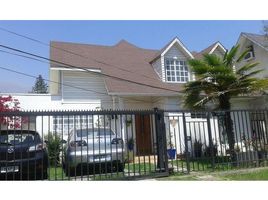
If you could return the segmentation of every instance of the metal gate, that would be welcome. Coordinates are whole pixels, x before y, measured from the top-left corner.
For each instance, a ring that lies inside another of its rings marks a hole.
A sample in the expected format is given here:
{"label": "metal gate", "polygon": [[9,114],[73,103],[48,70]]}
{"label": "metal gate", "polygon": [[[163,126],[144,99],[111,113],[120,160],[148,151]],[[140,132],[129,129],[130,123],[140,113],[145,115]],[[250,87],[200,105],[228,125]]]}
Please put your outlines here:
{"label": "metal gate", "polygon": [[99,180],[130,179],[149,177],[168,176],[168,161],[166,151],[166,137],[163,111],[156,109],[155,110],[135,111],[82,111],[16,112],[0,113],[0,179],[5,180]]}

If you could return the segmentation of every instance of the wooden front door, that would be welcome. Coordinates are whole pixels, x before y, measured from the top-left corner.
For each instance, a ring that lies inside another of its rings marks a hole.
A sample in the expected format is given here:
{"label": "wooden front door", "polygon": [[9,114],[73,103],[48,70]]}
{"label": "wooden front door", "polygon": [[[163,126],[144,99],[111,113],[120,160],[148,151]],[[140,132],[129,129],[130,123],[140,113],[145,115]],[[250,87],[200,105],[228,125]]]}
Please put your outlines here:
{"label": "wooden front door", "polygon": [[143,115],[137,114],[135,117],[136,136],[136,141],[137,155],[141,156],[145,155],[149,155],[152,154],[152,147],[151,130],[150,119],[150,115]]}

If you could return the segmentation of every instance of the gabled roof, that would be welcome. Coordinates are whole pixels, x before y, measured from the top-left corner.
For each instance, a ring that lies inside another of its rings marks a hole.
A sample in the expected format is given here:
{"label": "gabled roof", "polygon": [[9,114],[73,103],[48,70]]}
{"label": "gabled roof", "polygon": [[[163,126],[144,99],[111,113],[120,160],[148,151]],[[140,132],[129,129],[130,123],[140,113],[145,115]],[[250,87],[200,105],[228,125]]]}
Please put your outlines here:
{"label": "gabled roof", "polygon": [[185,53],[191,58],[194,58],[192,54],[185,46],[176,36],[175,38],[174,38],[165,46],[158,52],[156,54],[153,59],[152,59],[150,63],[154,62],[156,60],[163,55],[176,43],[180,46]]}
{"label": "gabled roof", "polygon": [[239,40],[238,38],[238,42],[241,38],[242,37],[244,37],[248,39],[252,42],[259,46],[267,51],[268,51],[267,42],[268,38],[264,35],[255,34],[251,33],[247,33],[243,32],[240,35]]}
{"label": "gabled roof", "polygon": [[[112,78],[103,76],[108,94],[138,94],[153,95],[157,96],[162,95],[178,95],[182,88],[182,84],[162,82],[159,77],[155,72],[150,62],[159,51],[140,48],[124,40],[123,40],[113,46],[106,46],[83,44],[60,42],[51,42],[51,46],[55,47],[50,49],[50,57],[55,60],[75,66],[92,69],[100,69],[101,72],[109,75],[119,77],[144,84],[160,87],[165,89],[158,89],[143,85],[141,85]],[[57,68],[64,67],[53,63],[51,63],[50,68],[57,67]],[[174,91],[164,90],[166,89],[175,90]],[[73,53],[68,53],[68,51]]]}
{"label": "gabled roof", "polygon": [[226,48],[218,41],[212,44],[208,47],[204,49],[198,53],[194,53],[194,57],[197,59],[202,59],[203,55],[206,54],[211,54],[218,48],[216,47],[220,47],[224,53],[225,51],[226,53]]}

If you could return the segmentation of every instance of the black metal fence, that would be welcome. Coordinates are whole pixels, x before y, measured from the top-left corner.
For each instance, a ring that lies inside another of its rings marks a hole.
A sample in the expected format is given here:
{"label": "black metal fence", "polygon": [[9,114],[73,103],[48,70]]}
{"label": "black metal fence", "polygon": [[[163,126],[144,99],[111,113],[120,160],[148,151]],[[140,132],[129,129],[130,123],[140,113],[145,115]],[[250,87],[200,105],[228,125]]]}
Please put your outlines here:
{"label": "black metal fence", "polygon": [[188,173],[192,171],[209,171],[234,169],[246,167],[253,167],[266,166],[268,159],[268,141],[267,134],[268,114],[267,110],[244,110],[224,111],[202,112],[195,112],[170,110],[165,113],[165,117],[168,149],[167,147],[169,166],[174,172],[184,172]]}
{"label": "black metal fence", "polygon": [[171,173],[188,173],[192,171],[203,171],[226,170],[236,168],[266,166],[268,146],[267,129],[268,110],[247,110],[225,111],[202,112],[171,110],[164,111],[156,109],[143,111],[68,111],[46,112],[10,112],[0,113],[0,180],[109,180],[167,176]]}
{"label": "black metal fence", "polygon": [[35,112],[18,112],[0,113],[0,179],[5,180],[98,180],[128,179],[148,176],[152,177],[168,175],[166,148],[166,140],[164,132],[164,124],[163,111],[156,110],[145,111],[91,111]]}

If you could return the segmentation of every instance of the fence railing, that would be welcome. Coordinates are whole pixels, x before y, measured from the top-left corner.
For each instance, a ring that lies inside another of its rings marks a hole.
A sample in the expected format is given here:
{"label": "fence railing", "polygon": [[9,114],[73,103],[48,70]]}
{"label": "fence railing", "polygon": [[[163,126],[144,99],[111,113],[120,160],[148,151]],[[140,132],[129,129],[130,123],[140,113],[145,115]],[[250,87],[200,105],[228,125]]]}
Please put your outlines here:
{"label": "fence railing", "polygon": [[202,112],[169,110],[171,111],[165,112],[165,118],[168,148],[167,150],[170,167],[175,172],[205,171],[224,170],[245,167],[251,167],[266,166],[268,158],[268,142],[267,134],[268,114],[268,110],[246,110],[224,111]]}
{"label": "fence railing", "polygon": [[0,113],[1,124],[0,127],[0,178],[5,180],[9,179],[28,180],[42,179],[55,180],[80,180],[125,179],[137,178],[146,176],[153,177],[167,175],[167,167],[166,142],[164,131],[164,124],[163,111],[156,110],[140,111],[91,111],[23,112],[18,112]]}
{"label": "fence railing", "polygon": [[268,111],[264,110],[207,111],[203,112],[172,110],[166,111],[155,109],[154,110],[132,111],[66,111],[10,112],[0,113],[0,180],[102,180],[125,179],[166,176],[170,173],[189,173],[193,171],[203,171],[226,170],[236,168],[265,166],[268,159],[268,140],[267,133]]}

